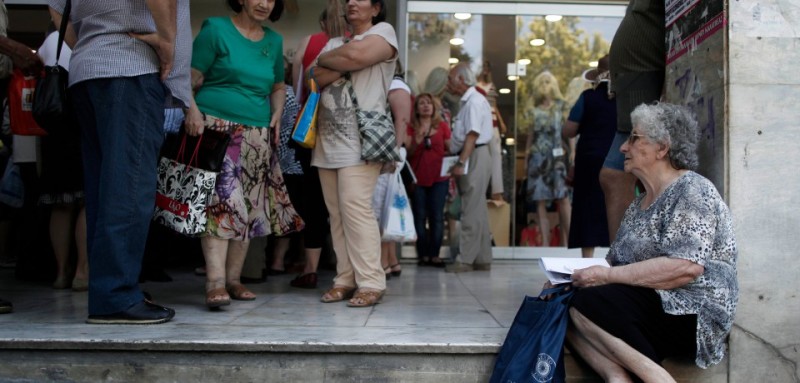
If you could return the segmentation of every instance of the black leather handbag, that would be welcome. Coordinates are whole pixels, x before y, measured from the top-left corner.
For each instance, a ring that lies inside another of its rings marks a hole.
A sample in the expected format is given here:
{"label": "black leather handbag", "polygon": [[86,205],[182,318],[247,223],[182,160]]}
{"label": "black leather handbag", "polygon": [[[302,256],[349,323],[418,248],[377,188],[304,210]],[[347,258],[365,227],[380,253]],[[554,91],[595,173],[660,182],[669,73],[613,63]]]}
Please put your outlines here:
{"label": "black leather handbag", "polygon": [[197,141],[202,138],[196,156],[196,161],[191,164],[197,168],[208,171],[217,172],[221,171],[224,158],[231,137],[228,133],[209,129],[205,129],[201,136],[190,136],[186,134],[184,129],[182,128],[179,134],[168,134],[161,150],[161,156],[167,158],[176,160],[177,162],[189,165],[190,159],[188,156],[178,156],[182,142],[185,136],[185,143],[186,147],[193,148],[197,146]]}
{"label": "black leather handbag", "polygon": [[45,66],[44,77],[37,81],[32,108],[32,115],[37,124],[49,133],[74,125],[70,123],[74,121],[74,116],[68,99],[68,71],[58,64],[63,44],[71,8],[71,1],[67,0],[59,31],[56,60],[56,64],[52,66]]}

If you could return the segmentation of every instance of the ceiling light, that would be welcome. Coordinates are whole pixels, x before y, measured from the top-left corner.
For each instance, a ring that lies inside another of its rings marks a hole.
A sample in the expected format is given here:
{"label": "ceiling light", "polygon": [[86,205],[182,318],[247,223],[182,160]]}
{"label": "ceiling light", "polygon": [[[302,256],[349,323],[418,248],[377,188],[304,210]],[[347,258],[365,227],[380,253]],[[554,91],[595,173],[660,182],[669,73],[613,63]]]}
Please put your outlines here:
{"label": "ceiling light", "polygon": [[545,15],[545,20],[549,21],[550,22],[556,22],[561,20],[563,16],[559,15],[547,15],[546,17]]}
{"label": "ceiling light", "polygon": [[456,45],[456,46],[464,44],[464,39],[460,38],[453,38],[449,41],[451,45]]}
{"label": "ceiling light", "polygon": [[519,77],[514,75],[510,75],[507,77],[509,81],[516,81],[518,78]]}
{"label": "ceiling light", "polygon": [[589,62],[589,66],[594,68],[598,66],[598,61],[593,61]]}
{"label": "ceiling light", "polygon": [[529,59],[520,59],[517,61],[519,65],[521,65],[525,66],[531,64],[531,60]]}
{"label": "ceiling light", "polygon": [[455,13],[454,16],[456,19],[461,20],[465,20],[470,19],[472,15],[469,13]]}
{"label": "ceiling light", "polygon": [[459,63],[460,60],[458,58],[452,57],[448,59],[449,64],[455,64]]}
{"label": "ceiling light", "polygon": [[516,142],[514,138],[509,137],[505,139],[506,145],[507,146],[514,146]]}
{"label": "ceiling light", "polygon": [[541,46],[545,44],[545,40],[543,39],[537,39],[539,38],[530,40],[530,45],[535,46]]}
{"label": "ceiling light", "polygon": [[497,91],[501,94],[507,94],[511,93],[511,90],[508,88],[502,88]]}

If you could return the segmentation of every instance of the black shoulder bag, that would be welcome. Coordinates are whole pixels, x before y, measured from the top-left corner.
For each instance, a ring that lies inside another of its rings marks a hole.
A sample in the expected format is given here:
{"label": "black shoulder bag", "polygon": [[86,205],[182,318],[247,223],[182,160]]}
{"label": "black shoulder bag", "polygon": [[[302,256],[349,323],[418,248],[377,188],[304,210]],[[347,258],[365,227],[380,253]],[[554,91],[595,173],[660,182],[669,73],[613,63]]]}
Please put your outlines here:
{"label": "black shoulder bag", "polygon": [[45,66],[45,72],[44,77],[38,80],[35,90],[32,111],[33,117],[38,125],[50,133],[68,126],[74,119],[68,98],[68,71],[58,64],[65,36],[71,8],[71,0],[67,0],[62,16],[58,40],[56,62],[54,66]]}

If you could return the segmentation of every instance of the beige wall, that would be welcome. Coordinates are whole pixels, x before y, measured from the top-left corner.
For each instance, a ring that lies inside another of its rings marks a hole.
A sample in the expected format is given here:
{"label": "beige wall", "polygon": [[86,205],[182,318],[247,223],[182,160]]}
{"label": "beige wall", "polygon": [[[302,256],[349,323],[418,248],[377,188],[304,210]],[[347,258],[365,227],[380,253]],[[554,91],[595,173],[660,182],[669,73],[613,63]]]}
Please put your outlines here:
{"label": "beige wall", "polygon": [[728,52],[726,128],[728,152],[728,200],[734,216],[739,254],[740,301],[733,332],[730,339],[730,382],[798,382],[800,374],[800,288],[797,236],[800,231],[800,205],[796,196],[800,188],[800,173],[796,169],[799,159],[797,144],[800,140],[800,77],[796,70],[800,52],[800,0],[768,1],[741,0],[727,2],[729,19]]}

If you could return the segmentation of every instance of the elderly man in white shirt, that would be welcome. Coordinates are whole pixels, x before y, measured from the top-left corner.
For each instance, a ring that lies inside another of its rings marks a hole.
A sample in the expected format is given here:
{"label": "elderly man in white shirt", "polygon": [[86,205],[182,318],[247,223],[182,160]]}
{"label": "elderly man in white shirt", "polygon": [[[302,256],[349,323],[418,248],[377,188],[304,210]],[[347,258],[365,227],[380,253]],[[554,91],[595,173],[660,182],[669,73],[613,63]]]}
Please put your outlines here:
{"label": "elderly man in white shirt", "polygon": [[456,177],[461,198],[461,229],[459,241],[460,254],[456,257],[455,262],[447,267],[446,272],[467,272],[475,270],[490,270],[492,258],[491,239],[485,194],[491,177],[491,157],[488,146],[493,134],[492,111],[487,99],[475,89],[476,77],[467,65],[462,63],[457,65],[450,70],[447,88],[450,93],[461,96],[459,111],[453,122],[450,152],[459,154],[458,160],[451,170],[451,174]]}

